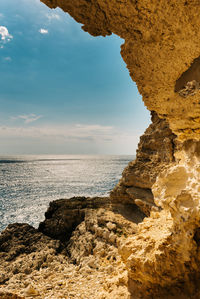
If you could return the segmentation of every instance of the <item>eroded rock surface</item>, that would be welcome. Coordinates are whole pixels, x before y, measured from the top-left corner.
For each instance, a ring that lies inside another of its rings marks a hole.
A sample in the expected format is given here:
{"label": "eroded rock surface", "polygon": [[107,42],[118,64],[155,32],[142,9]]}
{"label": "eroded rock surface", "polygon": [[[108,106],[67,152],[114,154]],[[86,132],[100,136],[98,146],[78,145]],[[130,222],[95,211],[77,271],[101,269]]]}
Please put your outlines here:
{"label": "eroded rock surface", "polygon": [[6,294],[5,292],[3,293],[0,292],[0,298],[3,299],[26,299],[23,297],[19,296],[15,294],[9,293],[7,292]]}
{"label": "eroded rock surface", "polygon": [[[155,182],[158,175],[162,170],[175,160],[174,152],[176,147],[175,142],[175,136],[169,128],[168,123],[164,120],[159,119],[156,113],[152,111],[152,123],[141,138],[138,146],[136,159],[134,161],[130,162],[123,172],[122,177],[118,184],[111,193],[111,198],[120,202],[134,202],[139,205],[147,215],[154,205],[153,194],[151,190],[152,186]],[[141,207],[143,203],[144,208]]]}
{"label": "eroded rock surface", "polygon": [[[84,299],[97,298],[119,298],[126,299],[130,298],[128,272],[120,254],[119,255],[118,246],[120,240],[126,239],[128,235],[134,235],[137,231],[137,223],[143,221],[143,215],[134,204],[125,206],[118,203],[111,205],[108,198],[89,198],[80,197],[76,198],[59,200],[51,203],[46,215],[48,217],[40,227],[41,231],[43,227],[50,234],[54,236],[54,240],[27,224],[17,224],[9,225],[7,229],[2,232],[0,236],[0,297],[5,298],[6,294],[12,294],[12,299],[16,295],[27,298],[31,297],[46,298],[80,298]],[[61,230],[66,224],[74,228],[69,238],[68,230],[65,230],[69,239],[64,239],[55,225],[59,218],[60,211],[63,211],[61,222]],[[78,209],[84,213],[83,219],[74,224],[74,216]],[[49,219],[51,219],[52,226],[50,231],[50,224]]]}
{"label": "eroded rock surface", "polygon": [[[200,221],[200,203],[199,199],[200,183],[199,161],[200,157],[200,142],[187,141],[183,146],[181,150],[176,152],[176,158],[178,162],[165,169],[158,177],[152,188],[156,204],[162,208],[162,212],[152,212],[151,216],[138,225],[138,233],[134,236],[130,236],[122,246],[121,252],[130,270],[130,275],[133,280],[139,281],[150,290],[153,290],[154,294],[161,288],[167,288],[175,286],[179,291],[179,297],[185,293],[186,298],[200,298],[199,286],[200,274],[199,268],[200,264],[199,247],[199,235],[197,233]],[[182,294],[181,289],[185,291]]]}
{"label": "eroded rock surface", "polygon": [[0,274],[0,284],[4,284],[12,278],[12,275],[22,275],[22,276],[40,268],[42,264],[46,262],[48,254],[51,252],[52,255],[56,255],[59,250],[60,246],[60,241],[51,239],[40,232],[31,226],[27,224],[10,224],[0,235]]}
{"label": "eroded rock surface", "polygon": [[86,209],[96,209],[101,207],[108,208],[111,204],[110,198],[97,198],[75,197],[68,199],[62,199],[55,201],[51,202],[49,207],[45,215],[45,221],[39,224],[39,230],[46,235],[55,239],[61,240],[66,243],[70,238],[72,233],[79,224],[83,221],[85,217],[85,213]]}

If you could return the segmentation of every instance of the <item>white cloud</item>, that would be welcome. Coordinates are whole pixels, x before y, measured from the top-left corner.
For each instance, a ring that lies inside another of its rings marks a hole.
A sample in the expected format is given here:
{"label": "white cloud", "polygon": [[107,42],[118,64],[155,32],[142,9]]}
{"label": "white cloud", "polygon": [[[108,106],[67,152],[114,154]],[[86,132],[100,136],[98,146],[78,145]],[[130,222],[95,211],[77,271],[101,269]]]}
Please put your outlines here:
{"label": "white cloud", "polygon": [[[93,125],[88,125],[77,124],[73,125],[61,125],[51,126],[53,125],[45,126],[18,127],[0,126],[0,137],[20,137],[45,138],[53,138],[53,140],[58,139],[64,140],[81,141],[93,141],[100,142],[98,141],[111,142],[121,140],[123,139],[126,140],[130,138],[138,138],[140,134],[134,134],[133,132],[129,133],[125,132],[120,132],[115,128],[111,126]],[[33,117],[33,116],[22,115],[17,117],[12,117],[13,120],[20,119],[25,120],[25,123],[29,123],[35,121],[42,116],[37,116]]]}
{"label": "white cloud", "polygon": [[[98,139],[100,138],[107,139],[111,138],[113,134],[114,128],[110,126],[92,125],[86,125],[76,124],[74,125],[50,126],[33,127],[35,126],[29,127],[18,127],[0,126],[0,136],[4,135],[8,137],[8,136],[29,137],[48,137],[70,139]],[[29,115],[21,115],[16,117],[12,117],[12,120],[22,119],[25,120],[25,123],[29,123],[35,121],[42,116],[36,116],[33,114]]]}
{"label": "white cloud", "polygon": [[[9,42],[13,37],[9,32],[7,28],[4,26],[0,26],[0,42],[3,43]],[[3,45],[1,45],[0,48],[3,48]]]}
{"label": "white cloud", "polygon": [[34,114],[30,114],[26,115],[19,115],[15,117],[11,117],[12,120],[24,120],[24,123],[27,124],[31,123],[36,121],[42,117],[41,115],[38,116]]}
{"label": "white cloud", "polygon": [[42,34],[48,34],[48,30],[43,28],[42,28],[38,30],[40,31],[39,32]]}
{"label": "white cloud", "polygon": [[134,154],[138,143],[140,132],[125,132],[117,128],[111,126],[75,124],[76,125],[68,125],[24,126],[17,127],[15,126],[0,126],[0,137],[4,145],[4,149],[6,153],[16,154],[16,150],[18,147],[18,153],[55,153],[73,153],[84,154],[82,153],[91,154],[95,153],[112,154]]}
{"label": "white cloud", "polygon": [[8,56],[9,57],[4,57],[3,60],[9,62],[13,61],[12,60],[12,58]]}
{"label": "white cloud", "polygon": [[57,14],[55,13],[50,13],[52,14],[47,14],[46,16],[50,21],[53,20],[60,20],[61,17]]}

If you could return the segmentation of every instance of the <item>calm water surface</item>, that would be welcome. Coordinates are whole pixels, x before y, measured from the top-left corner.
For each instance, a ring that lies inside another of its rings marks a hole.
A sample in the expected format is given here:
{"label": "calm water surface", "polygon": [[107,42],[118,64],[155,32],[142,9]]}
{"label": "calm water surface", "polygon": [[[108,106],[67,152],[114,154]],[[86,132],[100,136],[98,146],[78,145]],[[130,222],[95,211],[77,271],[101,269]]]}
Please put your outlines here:
{"label": "calm water surface", "polygon": [[124,168],[130,161],[134,159],[134,156],[76,156],[69,155],[65,156],[32,156],[0,157],[0,231],[4,229],[9,223],[20,222],[25,222],[37,227],[40,221],[44,220],[44,214],[50,201],[61,198],[66,198],[83,195],[86,196],[106,196],[109,192],[116,184],[120,178]]}

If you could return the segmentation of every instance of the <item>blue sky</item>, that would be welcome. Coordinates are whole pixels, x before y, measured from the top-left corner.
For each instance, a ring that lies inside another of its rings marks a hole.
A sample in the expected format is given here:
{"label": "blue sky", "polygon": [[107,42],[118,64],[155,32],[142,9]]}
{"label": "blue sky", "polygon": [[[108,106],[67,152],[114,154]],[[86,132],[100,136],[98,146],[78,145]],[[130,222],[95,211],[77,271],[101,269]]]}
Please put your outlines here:
{"label": "blue sky", "polygon": [[101,37],[95,38],[81,30],[81,25],[77,23],[68,15],[64,13],[59,9],[51,10],[38,0],[0,0],[0,7],[0,135],[0,154],[134,154],[138,143],[138,139],[149,123],[149,113],[144,106],[136,86],[132,81],[120,54],[120,45],[124,42],[118,37],[113,35],[105,38]]}

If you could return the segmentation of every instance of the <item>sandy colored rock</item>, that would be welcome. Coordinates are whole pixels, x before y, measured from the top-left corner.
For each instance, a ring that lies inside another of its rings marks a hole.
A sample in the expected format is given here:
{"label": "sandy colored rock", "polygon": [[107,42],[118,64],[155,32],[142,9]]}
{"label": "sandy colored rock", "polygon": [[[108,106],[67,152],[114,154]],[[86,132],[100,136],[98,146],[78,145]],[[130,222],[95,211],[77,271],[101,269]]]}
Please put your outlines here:
{"label": "sandy colored rock", "polygon": [[31,285],[29,285],[25,291],[25,296],[28,297],[36,297],[40,295],[36,288]]}
{"label": "sandy colored rock", "polygon": [[18,296],[18,295],[6,292],[5,293],[1,292],[0,293],[0,298],[3,299],[26,299],[24,297]]}
{"label": "sandy colored rock", "polygon": [[[40,227],[45,227],[57,239],[53,239],[42,232],[26,224],[16,224],[10,225],[0,234],[0,270],[1,276],[0,287],[0,291],[5,294],[9,292],[25,298],[80,298],[85,299],[96,298],[103,299],[116,298],[129,299],[131,295],[128,288],[129,279],[127,269],[118,251],[118,246],[119,240],[124,238],[137,232],[137,223],[143,221],[143,215],[135,205],[124,205],[117,203],[113,203],[107,198],[90,198],[78,197],[73,199],[59,200],[51,203],[46,215],[48,221],[48,225],[40,225]],[[56,234],[60,230],[54,226],[62,214],[61,229],[68,224],[70,228],[74,222],[74,216],[77,212],[77,210],[82,211],[84,216],[81,222],[78,221],[68,240],[64,239],[62,234]]]}
{"label": "sandy colored rock", "polygon": [[[175,142],[175,135],[171,131],[166,121],[159,119],[156,113],[154,111],[152,114],[152,123],[141,138],[138,146],[136,158],[134,161],[130,162],[123,172],[122,177],[117,186],[112,190],[111,195],[112,200],[116,200],[120,202],[134,202],[135,199],[139,199],[148,203],[154,204],[153,194],[151,190],[152,185],[154,184],[159,173],[170,163],[175,160],[174,152],[176,147]],[[146,214],[149,215],[149,210]]]}
{"label": "sandy colored rock", "polygon": [[72,233],[77,226],[84,220],[85,214],[86,209],[92,209],[92,208],[96,209],[102,207],[106,208],[111,205],[110,199],[106,197],[102,198],[97,198],[76,197],[68,199],[62,199],[51,202],[49,207],[45,215],[45,221],[40,223],[39,228],[40,231],[52,238],[61,240],[66,243],[70,238]]}

